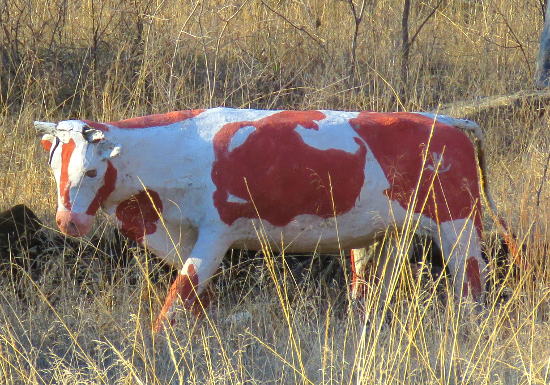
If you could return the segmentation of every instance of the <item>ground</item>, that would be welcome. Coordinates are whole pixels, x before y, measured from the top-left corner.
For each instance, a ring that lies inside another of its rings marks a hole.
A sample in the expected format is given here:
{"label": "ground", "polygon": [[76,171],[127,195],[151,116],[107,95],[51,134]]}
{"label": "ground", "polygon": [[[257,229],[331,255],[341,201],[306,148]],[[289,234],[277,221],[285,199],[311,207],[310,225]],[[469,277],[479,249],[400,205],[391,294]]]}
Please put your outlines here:
{"label": "ground", "polygon": [[[337,275],[319,273],[315,263],[327,264],[327,259],[316,259],[309,279],[293,279],[278,250],[265,250],[261,259],[241,265],[237,257],[230,259],[213,286],[214,302],[200,321],[178,312],[179,321],[167,335],[152,337],[150,330],[172,275],[135,244],[119,244],[110,219],[99,214],[93,236],[82,240],[63,238],[56,230],[54,218],[56,201],[54,185],[31,121],[55,121],[76,117],[99,121],[112,121],[153,113],[220,106],[252,108],[399,111],[433,111],[455,102],[511,93],[531,88],[542,20],[540,1],[508,1],[476,2],[462,0],[411,2],[408,37],[413,38],[407,66],[402,66],[403,2],[396,0],[358,2],[313,0],[282,2],[268,0],[220,4],[214,1],[90,1],[84,2],[12,0],[0,7],[0,212],[21,202],[33,209],[45,227],[37,233],[45,243],[16,245],[3,255],[0,279],[0,384],[104,384],[125,383],[162,384],[303,384],[383,383],[388,384],[550,384],[550,251],[549,113],[545,104],[531,99],[500,108],[469,109],[465,117],[477,121],[485,132],[489,182],[498,208],[522,245],[529,270],[510,270],[480,306],[447,293],[449,285],[410,281],[406,262],[394,274],[395,294],[387,301],[380,301],[380,289],[373,280],[363,303],[350,303],[343,265],[336,257]],[[389,252],[401,260],[412,235],[399,233],[397,247]],[[485,243],[495,244],[493,219],[484,215]],[[38,276],[26,261],[41,256]],[[355,17],[364,3],[364,16],[358,24]]]}

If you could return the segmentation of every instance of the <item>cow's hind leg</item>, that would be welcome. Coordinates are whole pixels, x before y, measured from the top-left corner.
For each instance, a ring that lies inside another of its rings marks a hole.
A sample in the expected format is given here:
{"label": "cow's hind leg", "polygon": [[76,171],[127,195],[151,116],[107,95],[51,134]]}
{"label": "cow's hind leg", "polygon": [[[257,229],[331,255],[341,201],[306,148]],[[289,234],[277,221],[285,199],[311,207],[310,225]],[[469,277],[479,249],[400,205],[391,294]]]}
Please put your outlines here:
{"label": "cow's hind leg", "polygon": [[391,286],[392,279],[395,279],[397,258],[396,255],[399,248],[396,238],[387,232],[385,237],[374,242],[369,248],[363,249],[353,249],[351,261],[352,265],[352,298],[356,300],[364,298],[366,296],[368,288],[373,288],[379,283],[381,291],[378,301],[381,305],[387,300]]}
{"label": "cow's hind leg", "polygon": [[480,238],[472,220],[468,219],[459,219],[440,224],[440,235],[434,234],[433,238],[437,242],[442,250],[450,272],[453,278],[455,295],[460,296],[470,296],[477,301],[481,300],[483,294],[484,294],[487,270],[487,266],[481,254]]}
{"label": "cow's hind leg", "polygon": [[368,254],[369,248],[362,248],[360,249],[353,249],[350,251],[351,273],[351,295],[352,299],[357,300],[363,298],[365,295],[366,288],[367,268],[368,263],[369,265],[370,259]]}

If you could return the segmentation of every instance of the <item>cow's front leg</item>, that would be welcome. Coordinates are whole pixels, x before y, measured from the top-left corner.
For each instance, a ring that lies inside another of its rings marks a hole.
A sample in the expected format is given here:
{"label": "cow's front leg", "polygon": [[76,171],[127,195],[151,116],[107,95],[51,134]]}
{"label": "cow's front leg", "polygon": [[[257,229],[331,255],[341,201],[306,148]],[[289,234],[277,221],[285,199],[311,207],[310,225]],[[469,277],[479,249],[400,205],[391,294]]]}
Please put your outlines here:
{"label": "cow's front leg", "polygon": [[183,227],[179,225],[165,223],[161,226],[159,225],[154,233],[145,235],[140,241],[141,245],[155,254],[155,255],[174,268],[180,270],[183,266],[185,261],[190,254],[197,238],[197,230],[191,227]]}
{"label": "cow's front leg", "polygon": [[198,238],[193,248],[189,257],[185,262],[177,277],[169,289],[165,302],[154,324],[154,332],[158,332],[162,331],[166,324],[173,324],[174,320],[174,314],[176,306],[179,300],[184,308],[192,312],[196,315],[200,315],[206,305],[203,300],[200,299],[200,295],[208,285],[210,279],[219,266],[224,255],[230,245],[224,238],[219,231],[205,230],[200,230]]}

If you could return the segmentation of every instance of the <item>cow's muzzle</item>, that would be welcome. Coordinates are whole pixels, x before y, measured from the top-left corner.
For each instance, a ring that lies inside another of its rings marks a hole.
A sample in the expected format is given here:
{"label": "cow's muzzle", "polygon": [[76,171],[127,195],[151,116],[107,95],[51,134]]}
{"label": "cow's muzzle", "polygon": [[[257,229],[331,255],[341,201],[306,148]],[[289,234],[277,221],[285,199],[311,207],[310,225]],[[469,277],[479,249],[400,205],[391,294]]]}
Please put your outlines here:
{"label": "cow's muzzle", "polygon": [[94,217],[90,215],[83,213],[74,213],[70,211],[57,211],[56,218],[56,222],[60,230],[64,233],[68,235],[76,237],[85,235],[90,231],[92,226]]}

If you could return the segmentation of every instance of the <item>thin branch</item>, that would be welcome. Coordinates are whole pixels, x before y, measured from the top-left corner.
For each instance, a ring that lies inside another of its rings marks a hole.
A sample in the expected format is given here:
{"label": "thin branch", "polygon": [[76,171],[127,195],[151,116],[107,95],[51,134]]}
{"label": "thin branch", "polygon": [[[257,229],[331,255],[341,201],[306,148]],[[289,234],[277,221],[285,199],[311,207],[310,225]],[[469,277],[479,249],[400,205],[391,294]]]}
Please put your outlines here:
{"label": "thin branch", "polygon": [[437,4],[432,9],[432,10],[426,17],[419,26],[413,35],[409,42],[409,47],[412,46],[412,45],[423,28],[429,20],[436,12],[443,2],[443,0],[439,0]]}
{"label": "thin branch", "polygon": [[531,73],[531,67],[530,62],[528,58],[522,43],[521,42],[512,28],[508,20],[496,5],[495,7],[496,11],[502,18],[505,24],[513,39],[516,43],[518,45],[528,69],[529,73]]}
{"label": "thin branch", "polygon": [[348,4],[349,4],[356,24],[358,24],[362,21],[366,4],[366,0],[363,0],[359,13],[358,15],[357,12],[355,4],[352,0],[348,0]]}
{"label": "thin branch", "polygon": [[410,6],[410,0],[404,0],[403,10],[401,24],[402,51],[401,52],[401,96],[405,95],[407,87],[408,79],[409,56],[410,50],[409,28]]}
{"label": "thin branch", "polygon": [[351,82],[353,87],[355,80],[355,76],[357,59],[356,54],[357,47],[357,43],[359,32],[360,25],[362,21],[366,4],[366,0],[363,0],[359,13],[357,11],[355,4],[352,0],[348,0],[349,5],[354,19],[354,29],[351,46],[351,63],[348,77]]}
{"label": "thin branch", "polygon": [[270,6],[263,0],[260,2],[268,9],[273,13],[282,19],[296,29],[304,33],[310,38],[318,44],[329,57],[330,55],[326,48],[320,39],[311,33],[303,26],[296,25],[296,24],[287,18],[287,17]]}
{"label": "thin branch", "polygon": [[536,206],[539,207],[540,205],[540,198],[543,187],[546,180],[548,170],[550,162],[550,152],[549,150],[547,157],[546,164],[544,169],[543,174],[540,185],[537,191],[537,199]]}

